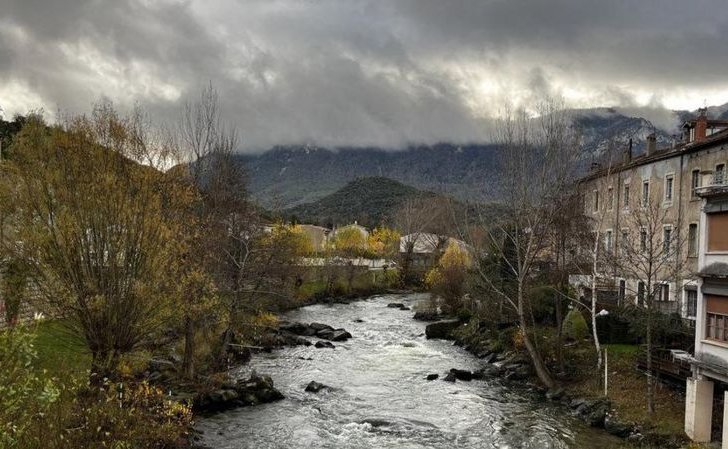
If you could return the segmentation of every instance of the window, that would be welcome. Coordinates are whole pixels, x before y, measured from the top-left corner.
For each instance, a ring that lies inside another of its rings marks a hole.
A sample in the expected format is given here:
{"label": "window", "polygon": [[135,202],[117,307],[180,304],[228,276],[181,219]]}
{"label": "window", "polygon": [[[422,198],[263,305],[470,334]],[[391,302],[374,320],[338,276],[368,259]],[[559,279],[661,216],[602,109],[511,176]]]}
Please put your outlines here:
{"label": "window", "polygon": [[598,212],[599,210],[599,194],[598,190],[594,190],[594,212]]}
{"label": "window", "polygon": [[688,256],[692,257],[696,257],[698,254],[698,225],[695,223],[690,223],[688,230]]}
{"label": "window", "polygon": [[707,219],[707,251],[728,251],[728,212],[724,212],[722,213],[714,213],[706,215]]}
{"label": "window", "polygon": [[670,301],[670,289],[669,284],[661,284],[659,287],[659,295],[657,299],[658,301],[662,301],[665,302]]}
{"label": "window", "polygon": [[704,294],[706,310],[706,338],[723,342],[728,341],[728,298],[723,296]]}
{"label": "window", "polygon": [[666,203],[667,202],[671,202],[673,198],[673,193],[674,175],[670,174],[665,177],[665,188],[664,193]]}
{"label": "window", "polygon": [[627,230],[623,230],[621,231],[620,242],[621,255],[626,255],[628,247],[628,243],[629,235]]}
{"label": "window", "polygon": [[640,250],[643,252],[647,250],[647,232],[645,229],[641,229],[640,232]]}
{"label": "window", "polygon": [[642,197],[641,202],[643,207],[646,207],[649,203],[649,181],[643,181],[642,190]]}
{"label": "window", "polygon": [[627,184],[625,184],[623,190],[623,204],[625,208],[629,208],[630,192],[630,186]]}
{"label": "window", "polygon": [[721,185],[725,183],[725,164],[718,164],[716,166],[714,178],[714,183],[718,185]]}
{"label": "window", "polygon": [[696,169],[692,171],[691,176],[691,197],[693,198],[697,198],[697,190],[700,186],[700,169]]}
{"label": "window", "polygon": [[612,251],[613,238],[613,234],[612,230],[607,230],[605,234],[605,249],[607,254],[610,254]]}
{"label": "window", "polygon": [[637,290],[637,302],[639,306],[640,306],[644,305],[645,289],[645,285],[643,281],[639,281],[638,283]]}
{"label": "window", "polygon": [[706,326],[706,338],[712,340],[721,341],[723,342],[728,341],[728,316],[721,314],[707,313]]}
{"label": "window", "polygon": [[620,303],[623,303],[625,298],[626,292],[626,281],[622,279],[622,280],[619,281],[619,288],[618,292],[619,298]]}
{"label": "window", "polygon": [[613,188],[609,187],[607,191],[607,209],[612,211],[614,199]]}
{"label": "window", "polygon": [[672,226],[665,226],[663,229],[663,252],[665,257],[670,257],[672,248],[671,249]]}
{"label": "window", "polygon": [[687,305],[686,316],[689,317],[695,317],[697,312],[697,290],[693,289],[686,289],[686,307]]}

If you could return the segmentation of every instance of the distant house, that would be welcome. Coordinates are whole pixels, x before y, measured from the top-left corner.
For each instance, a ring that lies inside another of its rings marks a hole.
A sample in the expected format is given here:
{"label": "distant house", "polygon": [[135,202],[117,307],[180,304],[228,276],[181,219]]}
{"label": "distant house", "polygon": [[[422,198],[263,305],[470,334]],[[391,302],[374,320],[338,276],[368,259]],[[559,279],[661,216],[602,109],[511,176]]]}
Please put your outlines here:
{"label": "distant house", "polygon": [[728,449],[728,185],[725,181],[723,170],[707,170],[702,172],[702,187],[697,188],[697,195],[703,200],[699,225],[698,262],[698,287],[696,291],[697,301],[694,313],[696,318],[694,356],[691,361],[693,374],[686,382],[685,432],[696,442],[707,442],[711,440],[714,403],[723,404],[723,411],[717,411],[723,415],[722,448]]}
{"label": "distant house", "polygon": [[332,231],[327,228],[319,226],[307,224],[298,225],[298,227],[309,239],[313,247],[314,251],[322,251],[325,249]]}
{"label": "distant house", "polygon": [[428,233],[423,233],[417,232],[400,237],[400,258],[406,260],[415,271],[426,271],[437,263],[441,255],[449,245],[456,245],[467,252],[471,252],[471,247],[463,241],[447,236]]}

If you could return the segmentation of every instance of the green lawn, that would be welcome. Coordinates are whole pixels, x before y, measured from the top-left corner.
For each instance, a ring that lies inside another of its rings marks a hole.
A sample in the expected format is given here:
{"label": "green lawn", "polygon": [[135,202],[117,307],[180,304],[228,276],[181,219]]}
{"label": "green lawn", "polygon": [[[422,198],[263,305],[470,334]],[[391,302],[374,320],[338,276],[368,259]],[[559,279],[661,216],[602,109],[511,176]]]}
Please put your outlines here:
{"label": "green lawn", "polygon": [[51,376],[63,376],[72,373],[83,373],[90,368],[91,358],[82,341],[68,330],[62,321],[54,320],[48,320],[37,324],[35,345],[38,355],[37,364],[38,368],[47,370]]}
{"label": "green lawn", "polygon": [[[609,397],[620,419],[625,421],[642,423],[646,429],[662,434],[683,436],[684,416],[684,398],[681,393],[658,382],[655,386],[655,398],[656,412],[652,415],[648,414],[646,404],[646,377],[644,373],[638,372],[635,368],[639,347],[635,345],[608,344],[603,346],[608,350],[609,374]],[[577,350],[585,350],[587,356],[581,360],[581,371],[593,373],[573,382],[570,386],[571,391],[579,395],[596,398],[603,396],[602,369],[597,375],[592,347],[585,344]]]}

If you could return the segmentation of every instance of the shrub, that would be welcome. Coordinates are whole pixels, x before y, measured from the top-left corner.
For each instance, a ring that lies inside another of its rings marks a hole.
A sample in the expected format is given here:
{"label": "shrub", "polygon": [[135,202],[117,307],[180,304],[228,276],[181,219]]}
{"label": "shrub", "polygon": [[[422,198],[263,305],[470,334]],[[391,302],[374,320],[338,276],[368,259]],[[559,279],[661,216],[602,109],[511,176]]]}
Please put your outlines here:
{"label": "shrub", "polygon": [[5,448],[23,447],[21,442],[36,418],[47,412],[59,396],[60,392],[55,380],[45,378],[33,368],[37,355],[34,345],[35,336],[25,326],[0,332],[0,447]]}
{"label": "shrub", "polygon": [[558,304],[564,312],[565,301],[553,286],[544,285],[531,289],[528,293],[527,298],[529,302],[534,321],[539,324],[556,324],[556,308]]}
{"label": "shrub", "polygon": [[458,309],[462,306],[462,298],[465,292],[465,283],[469,268],[472,266],[472,260],[466,250],[455,244],[450,244],[440,259],[436,267],[432,268],[426,275],[425,279],[425,283],[432,292],[440,296],[444,300],[443,308],[444,312],[451,314],[456,313]]}
{"label": "shrub", "polygon": [[566,316],[562,325],[562,333],[565,338],[576,341],[585,339],[588,334],[588,327],[586,321],[581,313],[577,309],[572,309]]}
{"label": "shrub", "polygon": [[15,323],[20,312],[25,295],[28,279],[28,267],[24,264],[16,259],[11,259],[5,265],[1,278],[0,291],[4,299],[5,307],[5,318],[7,323],[11,325]]}

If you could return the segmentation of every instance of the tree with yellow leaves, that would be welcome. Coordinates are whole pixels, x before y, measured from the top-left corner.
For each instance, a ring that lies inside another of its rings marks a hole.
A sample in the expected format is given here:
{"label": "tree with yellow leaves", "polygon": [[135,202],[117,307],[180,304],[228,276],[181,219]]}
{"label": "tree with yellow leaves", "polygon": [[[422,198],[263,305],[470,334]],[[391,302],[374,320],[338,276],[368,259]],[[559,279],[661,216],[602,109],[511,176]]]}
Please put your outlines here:
{"label": "tree with yellow leaves", "polygon": [[385,227],[378,227],[373,230],[369,236],[368,241],[368,248],[370,252],[379,257],[387,259],[393,258],[399,253],[400,239],[400,233],[393,229]]}
{"label": "tree with yellow leaves", "polygon": [[337,254],[348,257],[356,257],[364,255],[368,249],[368,245],[367,238],[361,230],[354,226],[350,225],[337,229],[331,243]]}
{"label": "tree with yellow leaves", "polygon": [[44,306],[55,316],[62,317],[85,341],[92,355],[92,380],[115,376],[120,356],[133,350],[161,326],[174,310],[172,268],[182,263],[177,244],[181,230],[178,213],[194,196],[189,186],[165,174],[154,166],[168,167],[170,150],[165,141],[151,139],[141,114],[121,117],[109,103],[96,105],[91,116],[74,117],[57,126],[49,126],[38,116],[31,117],[12,143],[14,159],[3,164],[4,174],[12,180],[13,189],[6,193],[16,207],[11,220],[13,224],[1,243],[5,253],[25,262],[45,301]]}
{"label": "tree with yellow leaves", "polygon": [[428,272],[425,277],[425,282],[432,293],[442,298],[444,302],[444,308],[446,313],[456,313],[461,306],[461,301],[465,291],[465,284],[469,270],[472,266],[472,259],[468,251],[459,244],[451,242],[446,248],[437,265]]}

